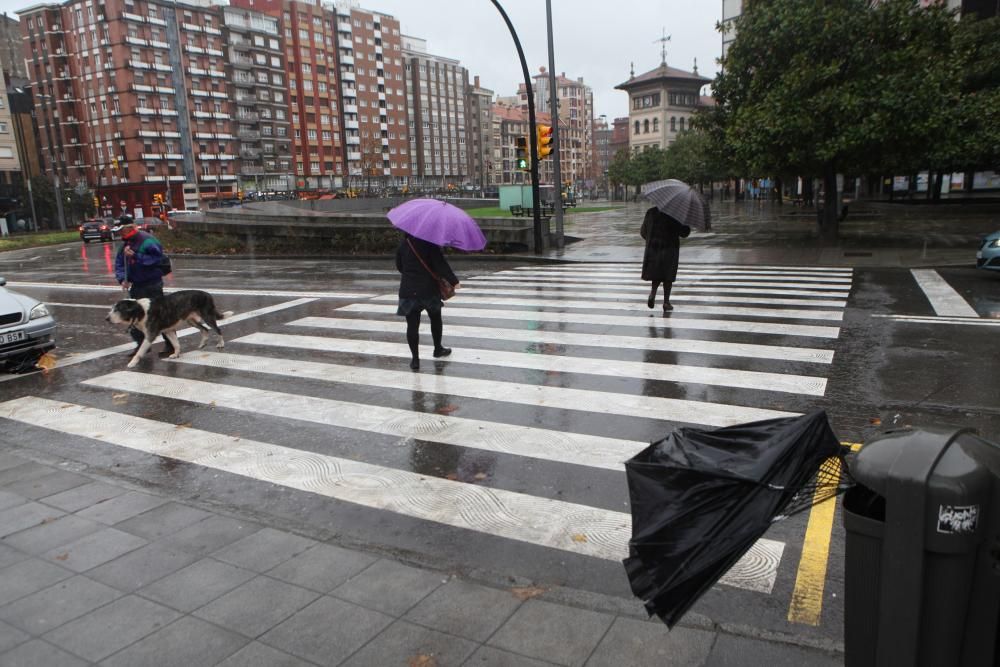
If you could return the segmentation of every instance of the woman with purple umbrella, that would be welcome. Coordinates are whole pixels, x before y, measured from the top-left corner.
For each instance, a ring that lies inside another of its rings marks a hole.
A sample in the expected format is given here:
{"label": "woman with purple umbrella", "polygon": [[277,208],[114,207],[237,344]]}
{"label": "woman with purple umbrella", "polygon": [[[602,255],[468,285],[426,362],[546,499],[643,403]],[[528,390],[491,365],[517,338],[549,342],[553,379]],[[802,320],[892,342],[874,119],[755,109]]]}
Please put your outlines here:
{"label": "woman with purple umbrella", "polygon": [[397,269],[401,274],[397,315],[405,316],[407,324],[406,339],[411,352],[410,369],[419,371],[419,329],[422,311],[426,310],[430,321],[432,338],[434,347],[433,356],[437,358],[449,356],[452,350],[442,346],[443,323],[441,311],[443,306],[437,277],[443,278],[456,288],[461,284],[443,255],[441,247],[407,234],[397,249],[395,260]]}
{"label": "woman with purple umbrella", "polygon": [[431,199],[413,199],[391,210],[387,215],[392,224],[407,233],[396,252],[396,266],[401,275],[397,314],[406,317],[407,325],[406,339],[412,356],[410,367],[414,371],[419,370],[419,328],[421,311],[426,310],[430,320],[435,359],[450,355],[452,350],[442,345],[443,324],[441,315],[442,301],[442,280],[456,289],[460,282],[443,256],[442,247],[449,246],[468,251],[478,251],[486,246],[485,236],[471,217],[459,208],[445,202]]}

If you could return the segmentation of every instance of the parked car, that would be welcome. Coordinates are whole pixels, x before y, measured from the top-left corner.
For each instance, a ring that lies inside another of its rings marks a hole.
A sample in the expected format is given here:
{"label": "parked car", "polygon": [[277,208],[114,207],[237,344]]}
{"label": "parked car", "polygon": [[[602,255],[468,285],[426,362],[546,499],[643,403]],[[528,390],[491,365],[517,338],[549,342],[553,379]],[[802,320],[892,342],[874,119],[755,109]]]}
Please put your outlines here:
{"label": "parked car", "polygon": [[135,220],[133,224],[141,231],[150,232],[154,234],[158,231],[168,227],[168,223],[156,217],[143,217]]}
{"label": "parked car", "polygon": [[1000,230],[987,236],[982,240],[980,248],[976,255],[976,266],[981,269],[994,270],[1000,271]]}
{"label": "parked car", "polygon": [[55,347],[54,334],[57,324],[45,304],[25,295],[6,289],[6,279],[0,276],[0,366],[5,370],[18,370],[24,367],[33,368],[38,357]]}
{"label": "parked car", "polygon": [[101,241],[113,241],[112,225],[106,221],[101,219],[90,219],[83,222],[79,227],[80,236],[84,244],[94,240]]}

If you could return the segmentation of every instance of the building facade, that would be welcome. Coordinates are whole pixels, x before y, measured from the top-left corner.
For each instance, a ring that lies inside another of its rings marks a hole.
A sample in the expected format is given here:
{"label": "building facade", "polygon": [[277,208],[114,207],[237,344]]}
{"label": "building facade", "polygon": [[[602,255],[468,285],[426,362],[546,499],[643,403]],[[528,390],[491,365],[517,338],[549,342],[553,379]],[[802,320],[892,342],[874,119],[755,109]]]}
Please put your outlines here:
{"label": "building facade", "polygon": [[202,202],[235,197],[238,191],[239,147],[234,120],[235,106],[228,89],[221,8],[156,0],[73,0],[60,4],[38,5],[19,12],[29,77],[35,102],[45,174],[57,176],[57,187],[85,186],[96,190],[105,213],[134,212],[153,214],[153,194],[161,194],[172,207],[197,206]]}
{"label": "building facade", "polygon": [[615,87],[628,93],[630,131],[629,146],[632,151],[639,151],[654,146],[665,149],[682,133],[690,129],[692,118],[702,103],[701,88],[712,81],[694,73],[670,67],[664,62],[658,68],[637,76],[633,75],[629,80]]}
{"label": "building facade", "polygon": [[467,90],[466,96],[467,140],[467,150],[469,163],[468,172],[471,183],[484,191],[491,183],[490,174],[492,167],[493,107],[492,103],[493,91],[482,87],[479,76],[475,76],[473,83]]}
{"label": "building facade", "polygon": [[468,122],[466,111],[468,71],[456,60],[428,54],[426,40],[403,36],[403,54],[405,63],[410,165],[410,184],[418,188],[456,188],[469,182]]}
{"label": "building facade", "polygon": [[294,189],[288,95],[285,79],[285,50],[278,18],[236,7],[225,7],[222,12],[223,34],[227,54],[226,69],[231,100],[235,103],[235,121],[240,153],[239,183],[242,192],[286,192]]}
{"label": "building facade", "polygon": [[594,137],[594,171],[596,183],[595,189],[600,195],[605,197],[609,196],[608,168],[613,155],[611,151],[613,130],[608,124],[606,116],[602,115],[595,121],[593,133]]}
{"label": "building facade", "polygon": [[15,79],[27,79],[27,74],[22,46],[22,37],[19,22],[4,12],[0,16],[0,65],[8,83]]}
{"label": "building facade", "polygon": [[[490,181],[493,186],[516,184],[531,184],[530,171],[518,169],[516,165],[516,143],[519,136],[529,141],[529,134],[532,130],[527,112],[519,107],[496,103],[492,110],[493,128],[492,147],[493,155]],[[539,184],[553,184],[553,160],[544,158],[539,164]],[[542,124],[551,124],[551,119],[547,113],[536,112],[536,122]],[[530,143],[528,149],[530,154]]]}

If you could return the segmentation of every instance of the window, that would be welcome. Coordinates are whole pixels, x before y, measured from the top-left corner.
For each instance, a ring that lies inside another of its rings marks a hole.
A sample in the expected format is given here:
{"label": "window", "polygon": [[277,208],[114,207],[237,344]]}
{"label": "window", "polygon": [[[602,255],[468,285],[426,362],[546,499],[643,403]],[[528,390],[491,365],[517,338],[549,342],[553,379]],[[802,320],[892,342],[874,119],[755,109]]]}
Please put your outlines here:
{"label": "window", "polygon": [[679,130],[682,132],[686,131],[685,130],[685,119],[686,118],[682,117],[679,120]]}
{"label": "window", "polygon": [[671,117],[670,124],[670,131],[675,133],[677,129],[676,124],[676,117]]}
{"label": "window", "polygon": [[637,119],[634,124],[634,134],[638,135],[639,133],[640,135],[640,123]]}
{"label": "window", "polygon": [[658,118],[654,118],[653,120],[652,129],[653,133],[657,133],[659,132],[658,123]]}

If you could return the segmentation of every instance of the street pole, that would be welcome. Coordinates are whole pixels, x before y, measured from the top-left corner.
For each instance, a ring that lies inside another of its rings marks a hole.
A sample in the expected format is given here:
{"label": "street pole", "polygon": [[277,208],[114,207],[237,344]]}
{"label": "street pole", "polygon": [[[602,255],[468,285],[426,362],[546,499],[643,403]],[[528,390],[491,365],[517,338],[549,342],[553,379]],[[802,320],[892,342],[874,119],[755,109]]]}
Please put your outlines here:
{"label": "street pole", "polygon": [[532,194],[533,208],[533,237],[535,249],[535,253],[540,254],[544,251],[541,229],[537,141],[535,106],[530,75],[520,42],[511,21],[497,0],[491,0],[503,18],[513,38],[520,62],[525,82],[530,123],[529,139],[531,159]]}
{"label": "street pole", "polygon": [[561,189],[562,185],[561,170],[561,147],[555,70],[551,0],[546,0],[547,33],[550,99],[550,108],[553,136],[553,152],[554,160],[553,164],[554,192],[554,214],[556,226],[556,246],[561,249],[564,245],[563,210]]}

